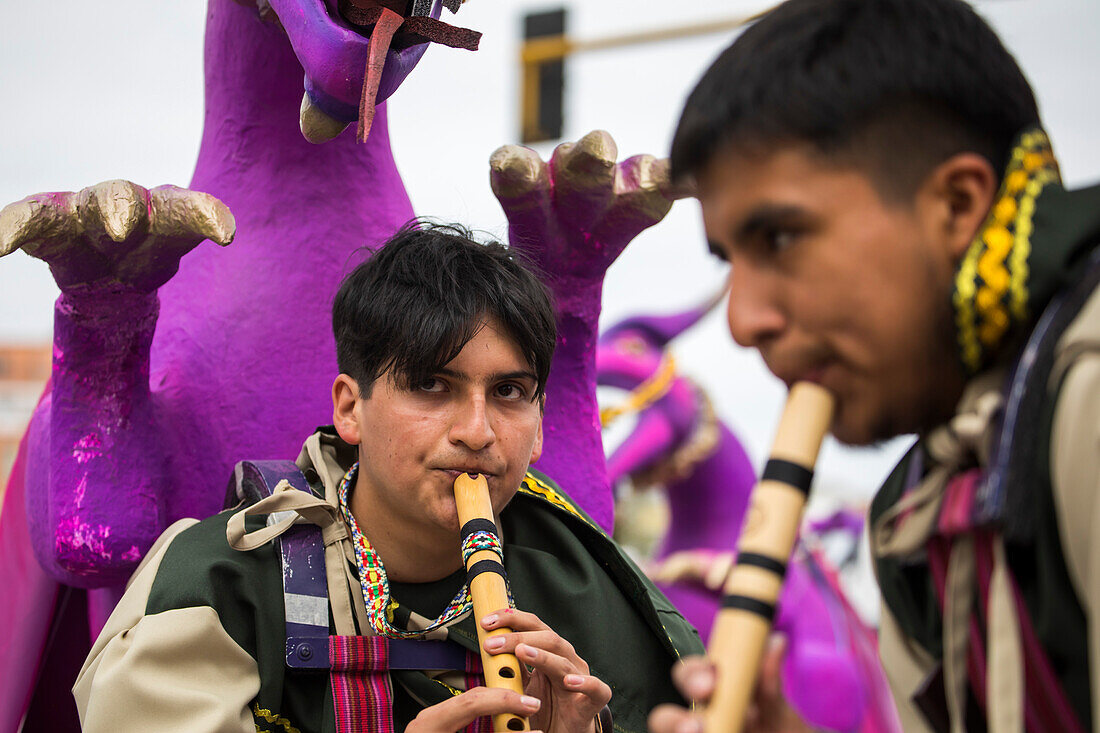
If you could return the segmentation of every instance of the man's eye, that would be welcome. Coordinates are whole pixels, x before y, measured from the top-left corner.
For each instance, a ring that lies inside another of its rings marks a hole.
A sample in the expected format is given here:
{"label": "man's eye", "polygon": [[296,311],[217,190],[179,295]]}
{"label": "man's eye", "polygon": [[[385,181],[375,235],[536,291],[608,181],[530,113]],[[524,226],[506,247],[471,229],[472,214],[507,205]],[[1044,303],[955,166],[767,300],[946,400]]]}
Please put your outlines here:
{"label": "man's eye", "polygon": [[506,383],[498,386],[497,389],[498,396],[506,399],[513,400],[522,399],[526,394],[525,390],[520,386],[513,383]]}
{"label": "man's eye", "polygon": [[432,377],[424,380],[418,385],[418,390],[425,392],[439,392],[443,391],[445,386],[443,382],[437,378]]}
{"label": "man's eye", "polygon": [[711,254],[724,262],[728,262],[729,259],[723,247],[714,241],[708,241],[708,249]]}
{"label": "man's eye", "polygon": [[797,241],[797,233],[791,229],[786,229],[776,228],[764,232],[763,238],[769,252],[776,253],[780,253],[792,246]]}

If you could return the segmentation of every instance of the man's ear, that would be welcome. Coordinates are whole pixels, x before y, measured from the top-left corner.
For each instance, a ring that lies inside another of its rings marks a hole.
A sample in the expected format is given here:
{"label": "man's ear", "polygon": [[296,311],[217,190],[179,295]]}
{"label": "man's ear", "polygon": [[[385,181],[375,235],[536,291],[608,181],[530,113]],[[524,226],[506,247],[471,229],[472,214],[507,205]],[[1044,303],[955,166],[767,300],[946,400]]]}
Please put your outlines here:
{"label": "man's ear", "polygon": [[541,456],[543,448],[543,420],[545,412],[545,406],[546,396],[544,392],[539,398],[539,419],[537,431],[530,459],[529,464],[535,463]]}
{"label": "man's ear", "polygon": [[358,445],[360,441],[358,400],[359,396],[359,390],[357,382],[347,374],[340,374],[334,382],[332,390],[333,408],[333,423],[340,437],[347,443],[351,445]]}
{"label": "man's ear", "polygon": [[993,204],[999,187],[997,173],[986,158],[976,153],[964,152],[955,155],[942,162],[927,176],[918,196],[934,218],[933,229],[940,238],[953,262],[957,263],[964,255],[986,219]]}

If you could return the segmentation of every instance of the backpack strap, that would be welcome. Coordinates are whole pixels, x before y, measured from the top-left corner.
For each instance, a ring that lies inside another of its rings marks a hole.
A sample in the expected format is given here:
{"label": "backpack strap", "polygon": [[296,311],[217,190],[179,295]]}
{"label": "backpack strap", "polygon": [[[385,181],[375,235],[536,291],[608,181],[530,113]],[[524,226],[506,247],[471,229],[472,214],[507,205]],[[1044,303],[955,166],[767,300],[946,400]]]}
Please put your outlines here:
{"label": "backpack strap", "polygon": [[1039,452],[1049,450],[1048,442],[1040,439],[1037,433],[1042,424],[1041,415],[1049,397],[1048,385],[1056,362],[1058,342],[1100,284],[1100,248],[1089,259],[1079,277],[1053,299],[1041,315],[1012,371],[1005,402],[1002,425],[990,463],[986,482],[977,496],[975,524],[1002,526],[1006,541],[1031,542],[1035,533],[1034,488],[1049,485],[1038,472],[1049,467]]}
{"label": "backpack strap", "polygon": [[[332,658],[329,628],[329,605],[324,546],[321,527],[299,520],[279,535],[286,630],[285,660],[288,667],[296,669],[332,669]],[[419,670],[429,669],[465,671],[472,665],[467,650],[454,642],[426,640],[374,638],[374,657],[381,660],[386,669]],[[238,508],[247,507],[273,495],[276,487],[284,480],[293,488],[313,495],[310,486],[294,461],[267,461],[242,461],[237,464],[227,492],[226,505]],[[294,511],[279,511],[267,515],[267,525],[271,526],[294,515]],[[362,660],[370,655],[351,655]],[[480,672],[480,663],[477,659],[475,672]],[[336,639],[357,637],[330,637]]]}
{"label": "backpack strap", "polygon": [[[279,536],[286,629],[285,661],[288,667],[299,669],[326,669],[330,668],[329,651],[329,606],[323,541],[320,527],[307,523],[296,523]],[[276,486],[285,480],[292,488],[312,494],[304,476],[295,463],[290,461],[241,461],[236,465],[227,500],[250,505],[272,495]],[[270,513],[266,523],[270,526],[294,514],[287,511]]]}

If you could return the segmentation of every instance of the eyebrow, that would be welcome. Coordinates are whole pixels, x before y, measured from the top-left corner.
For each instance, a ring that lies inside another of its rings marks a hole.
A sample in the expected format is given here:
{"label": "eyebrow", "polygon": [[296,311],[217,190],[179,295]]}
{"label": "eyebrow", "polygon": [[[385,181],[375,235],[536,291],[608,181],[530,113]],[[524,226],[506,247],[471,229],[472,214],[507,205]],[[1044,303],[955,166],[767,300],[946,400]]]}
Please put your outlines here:
{"label": "eyebrow", "polygon": [[[491,375],[490,381],[494,382],[526,379],[537,383],[537,378],[533,371],[526,370],[516,370],[516,371],[496,373]],[[437,373],[460,381],[469,382],[471,381],[470,377],[465,373],[443,367]]]}
{"label": "eyebrow", "polygon": [[810,218],[810,214],[802,207],[790,205],[762,204],[750,212],[732,232],[735,242],[749,241],[763,232],[777,228],[782,225],[790,225],[793,220],[805,222]]}

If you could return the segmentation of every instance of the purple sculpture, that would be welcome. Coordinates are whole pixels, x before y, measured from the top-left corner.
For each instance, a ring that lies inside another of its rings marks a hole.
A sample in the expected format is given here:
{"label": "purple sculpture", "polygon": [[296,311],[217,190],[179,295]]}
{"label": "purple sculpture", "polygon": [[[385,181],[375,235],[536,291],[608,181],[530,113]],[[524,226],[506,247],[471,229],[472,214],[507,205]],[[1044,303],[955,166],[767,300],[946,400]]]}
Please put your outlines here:
{"label": "purple sculpture", "polygon": [[[468,40],[469,33],[440,24],[441,0],[408,2],[408,12],[393,22],[392,2],[378,3],[378,18],[389,22],[385,43],[375,43],[338,14],[335,0],[259,0],[258,5],[210,0],[206,38],[206,121],[191,191],[167,187],[149,190],[117,180],[72,194],[39,194],[0,211],[0,256],[18,248],[47,261],[62,292],[55,309],[54,373],[23,442],[0,514],[0,577],[7,599],[0,609],[5,641],[0,643],[0,730],[14,729],[30,704],[36,681],[65,688],[143,553],[163,529],[178,518],[209,515],[219,510],[232,465],[240,459],[292,458],[313,427],[331,421],[330,386],[337,369],[328,312],[341,276],[414,214],[390,152],[384,103],[424,53],[427,38]],[[596,327],[603,274],[633,235],[662,218],[672,204],[665,169],[647,155],[616,164],[616,148],[607,133],[593,133],[574,144],[560,146],[548,165],[526,148],[503,148],[492,156],[492,183],[509,219],[511,240],[541,263],[560,305],[561,340],[549,389],[544,469],[563,483],[604,527],[613,520],[594,397]],[[54,698],[35,711],[55,731],[65,727]],[[341,130],[357,117],[371,131],[363,145]],[[61,632],[73,634],[40,665],[47,640]],[[378,84],[377,109],[361,88]],[[226,244],[224,251],[200,243],[205,237]],[[364,74],[369,58],[386,64]]]}
{"label": "purple sculpture", "polygon": [[[666,348],[670,340],[697,322],[715,303],[671,316],[637,316],[617,323],[600,336],[597,361],[599,384],[630,391],[624,406],[604,409],[605,422],[627,411],[638,412],[636,425],[608,458],[608,477],[614,482],[631,475],[639,484],[664,486],[671,516],[669,529],[655,554],[654,577],[667,595],[706,640],[718,608],[721,585],[730,565],[756,476],[747,455],[735,436],[715,415],[705,394],[686,377],[677,375]],[[900,730],[877,658],[874,636],[847,604],[822,559],[797,551],[789,565],[774,627],[788,642],[781,670],[784,695],[810,725],[835,730],[874,732]]]}

